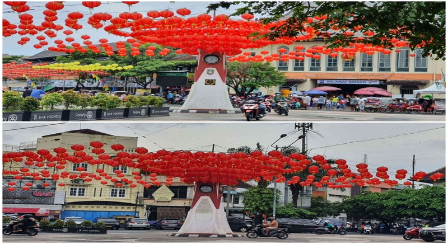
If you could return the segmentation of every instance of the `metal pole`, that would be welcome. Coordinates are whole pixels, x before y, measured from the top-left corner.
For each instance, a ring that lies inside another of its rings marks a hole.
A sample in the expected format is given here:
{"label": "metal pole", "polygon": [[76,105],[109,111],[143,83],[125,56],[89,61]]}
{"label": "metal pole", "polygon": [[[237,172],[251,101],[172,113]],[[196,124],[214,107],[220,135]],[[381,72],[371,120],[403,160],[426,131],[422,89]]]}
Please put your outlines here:
{"label": "metal pole", "polygon": [[305,154],[306,146],[306,127],[304,123],[302,123],[302,137],[303,135],[302,142],[302,154]]}
{"label": "metal pole", "polygon": [[[413,155],[412,171],[412,177],[414,176],[415,172],[415,155]],[[415,189],[415,184],[414,186],[415,180],[412,180],[412,189]]]}
{"label": "metal pole", "polygon": [[137,192],[135,204],[134,213],[134,217],[138,217],[136,215],[137,210],[137,206],[138,202],[139,192]]}
{"label": "metal pole", "polygon": [[276,183],[274,180],[274,196],[273,211],[273,215],[274,219],[276,215],[276,203],[277,199],[276,192]]}
{"label": "metal pole", "polygon": [[227,186],[227,201],[226,212],[226,216],[229,216],[230,200],[230,193],[231,187],[229,186]]}

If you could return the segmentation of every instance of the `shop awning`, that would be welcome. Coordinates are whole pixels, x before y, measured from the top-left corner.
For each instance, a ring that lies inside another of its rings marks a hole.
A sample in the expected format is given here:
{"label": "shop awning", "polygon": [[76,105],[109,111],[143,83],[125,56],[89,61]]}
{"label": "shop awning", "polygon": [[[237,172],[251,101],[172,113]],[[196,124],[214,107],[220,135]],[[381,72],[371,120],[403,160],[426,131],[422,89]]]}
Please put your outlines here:
{"label": "shop awning", "polygon": [[[235,191],[230,191],[230,194],[236,194],[239,192]],[[227,193],[229,191],[223,191],[223,193]]]}
{"label": "shop awning", "polygon": [[36,215],[37,216],[48,216],[50,211],[48,208],[3,208],[3,213],[22,213],[20,214],[32,213]]}
{"label": "shop awning", "polygon": [[46,91],[50,90],[54,88],[54,86],[45,86],[44,89],[44,91]]}

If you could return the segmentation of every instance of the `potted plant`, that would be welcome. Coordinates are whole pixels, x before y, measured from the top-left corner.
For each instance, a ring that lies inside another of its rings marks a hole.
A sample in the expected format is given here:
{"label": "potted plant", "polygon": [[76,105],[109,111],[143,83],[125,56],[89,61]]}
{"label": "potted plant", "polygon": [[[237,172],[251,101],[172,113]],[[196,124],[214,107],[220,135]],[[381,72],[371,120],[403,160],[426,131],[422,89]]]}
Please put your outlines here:
{"label": "potted plant", "polygon": [[98,108],[96,114],[96,118],[99,119],[119,119],[124,118],[124,108],[118,108],[123,104],[122,101],[118,97],[110,95],[104,93],[100,93],[93,98],[91,104],[96,107]]}
{"label": "potted plant", "polygon": [[151,106],[150,109],[150,116],[169,116],[169,108],[171,107],[161,107],[164,105],[165,101],[165,99],[160,97],[154,97],[150,99],[149,105]]}
{"label": "potted plant", "polygon": [[98,222],[95,224],[95,228],[104,229],[105,227],[105,223],[103,222]]}
{"label": "potted plant", "polygon": [[[92,99],[91,95],[83,94],[81,95],[73,90],[69,90],[65,91],[61,94],[64,99],[63,106],[64,104],[65,109],[62,114],[62,121],[77,120],[96,120],[96,109],[84,109],[89,106]],[[72,108],[81,107],[81,110],[74,109]]]}
{"label": "potted plant", "polygon": [[76,222],[72,219],[69,219],[66,223],[65,221],[65,226],[68,228],[76,228],[77,226]]}
{"label": "potted plant", "polygon": [[148,111],[148,107],[144,107],[145,104],[142,101],[139,96],[130,95],[128,96],[127,97],[127,101],[124,103],[126,107],[125,112],[125,117],[128,118],[133,118],[138,117],[136,118],[146,117],[149,115]]}
{"label": "potted plant", "polygon": [[20,109],[24,111],[23,114],[23,121],[30,121],[31,115],[32,112],[40,109],[40,102],[37,98],[31,97],[27,97],[21,102],[20,107]]}
{"label": "potted plant", "polygon": [[89,220],[84,220],[81,224],[82,227],[88,228],[92,228],[93,226],[93,222]]}
{"label": "potted plant", "polygon": [[22,121],[23,117],[23,111],[20,111],[20,105],[23,100],[23,98],[20,94],[19,92],[13,91],[5,91],[3,94],[3,121]]}
{"label": "potted plant", "polygon": [[54,222],[53,227],[57,228],[61,228],[64,227],[64,221],[60,219],[58,219]]}
{"label": "potted plant", "polygon": [[45,108],[50,110],[36,111],[31,112],[30,122],[31,121],[60,121],[62,117],[62,110],[54,110],[55,106],[62,105],[62,104],[64,100],[61,94],[55,92],[44,96],[41,100],[41,105]]}
{"label": "potted plant", "polygon": [[11,220],[11,218],[7,216],[3,216],[2,221],[2,225],[4,226],[8,226],[10,224]]}
{"label": "potted plant", "polygon": [[49,226],[51,225],[49,220],[47,219],[42,219],[40,222],[39,227],[43,227],[43,228],[47,227],[51,227]]}

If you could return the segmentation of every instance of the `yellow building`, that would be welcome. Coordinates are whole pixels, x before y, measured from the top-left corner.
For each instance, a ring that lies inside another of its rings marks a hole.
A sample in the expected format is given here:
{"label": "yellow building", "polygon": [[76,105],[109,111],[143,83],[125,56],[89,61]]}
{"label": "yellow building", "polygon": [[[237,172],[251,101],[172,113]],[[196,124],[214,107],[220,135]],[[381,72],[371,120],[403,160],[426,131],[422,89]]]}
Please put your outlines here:
{"label": "yellow building", "polygon": [[[402,48],[399,54],[393,51],[389,56],[382,53],[376,53],[370,56],[364,53],[358,52],[351,61],[344,61],[341,57],[341,53],[336,57],[320,54],[321,58],[317,59],[305,57],[303,61],[296,60],[282,61],[274,61],[270,63],[280,71],[284,72],[287,78],[285,83],[282,87],[260,88],[261,93],[270,95],[283,89],[288,89],[294,91],[307,91],[316,87],[329,85],[341,88],[345,94],[351,94],[357,89],[369,86],[380,87],[385,89],[395,95],[405,96],[412,96],[413,90],[423,89],[432,85],[442,77],[442,70],[445,74],[445,61],[441,60],[435,60],[430,57],[423,57],[418,49],[412,51],[408,48]],[[297,42],[291,45],[272,45],[257,49],[246,49],[245,52],[250,52],[254,55],[259,54],[263,50],[269,51],[269,54],[278,53],[279,49],[283,48],[287,50],[286,54],[291,51],[298,51],[294,48],[299,45],[303,46],[307,49],[314,46],[322,46],[326,43],[322,41],[311,41],[307,42]]]}
{"label": "yellow building", "polygon": [[[115,184],[109,183],[103,186],[100,181],[94,180],[87,182],[80,178],[71,180],[68,178],[59,180],[56,188],[56,192],[65,192],[65,207],[60,218],[75,216],[82,217],[87,220],[93,220],[97,217],[108,217],[128,215],[133,215],[144,216],[145,213],[142,199],[143,193],[143,186],[139,184],[136,188],[132,188],[127,184],[123,183],[123,187],[116,187]],[[104,145],[105,153],[113,157],[116,156],[116,152],[109,147],[114,144],[122,144],[125,148],[125,152],[133,153],[137,146],[138,137],[130,137],[116,136],[88,129],[70,131],[43,136],[38,139],[37,150],[42,149],[52,150],[57,147],[67,148],[69,154],[72,154],[71,146],[77,144],[83,145],[86,152],[93,156],[91,152],[90,142],[95,141],[101,141]],[[132,179],[132,170],[124,166],[114,167],[107,165],[91,165],[85,162],[78,164],[68,162],[64,170],[73,173],[79,173],[75,168],[82,167],[86,168],[86,173],[97,174],[96,169],[102,169],[111,176],[115,170],[121,170],[127,179]],[[65,183],[65,186],[59,186],[58,183]]]}

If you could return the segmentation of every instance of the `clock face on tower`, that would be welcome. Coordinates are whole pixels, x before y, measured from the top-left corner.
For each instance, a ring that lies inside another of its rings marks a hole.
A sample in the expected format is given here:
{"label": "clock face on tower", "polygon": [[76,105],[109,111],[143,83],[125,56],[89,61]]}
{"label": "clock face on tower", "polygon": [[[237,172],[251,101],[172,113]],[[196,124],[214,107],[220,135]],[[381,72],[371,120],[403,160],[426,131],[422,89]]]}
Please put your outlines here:
{"label": "clock face on tower", "polygon": [[210,185],[203,185],[198,189],[202,192],[205,193],[209,193],[213,191],[213,187]]}
{"label": "clock face on tower", "polygon": [[220,58],[218,56],[214,55],[206,55],[203,59],[205,63],[211,64],[215,64],[219,62],[220,60]]}

